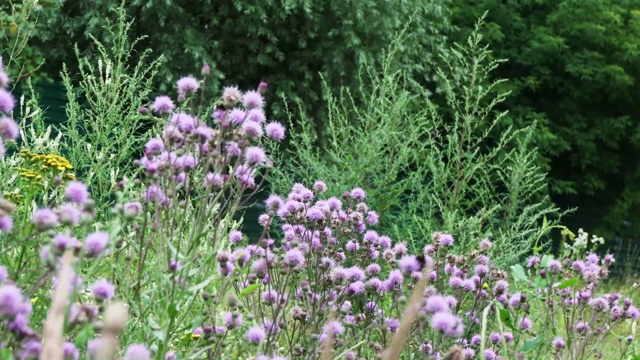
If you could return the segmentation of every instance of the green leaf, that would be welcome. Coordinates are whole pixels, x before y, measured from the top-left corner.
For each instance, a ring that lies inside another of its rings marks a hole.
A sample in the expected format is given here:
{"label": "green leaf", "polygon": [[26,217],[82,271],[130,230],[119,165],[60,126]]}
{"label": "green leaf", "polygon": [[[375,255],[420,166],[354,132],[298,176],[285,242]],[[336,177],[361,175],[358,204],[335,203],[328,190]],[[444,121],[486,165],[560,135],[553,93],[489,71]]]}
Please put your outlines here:
{"label": "green leaf", "polygon": [[527,339],[521,347],[520,350],[521,352],[525,353],[535,349],[537,347],[541,344],[543,340],[543,336],[539,336],[529,339]]}
{"label": "green leaf", "polygon": [[544,216],[543,219],[543,223],[542,228],[545,229],[546,229],[548,225],[548,221],[546,216]]}
{"label": "green leaf", "polygon": [[551,259],[548,255],[544,255],[542,258],[540,263],[543,268],[546,268],[549,260]]}
{"label": "green leaf", "polygon": [[246,287],[246,288],[241,291],[240,296],[243,297],[244,297],[250,294],[260,287],[260,283],[256,283]]}
{"label": "green leaf", "polygon": [[216,275],[215,275],[208,278],[204,281],[200,283],[189,288],[189,291],[194,292],[195,292],[199,291],[203,289],[212,281],[216,278]]}
{"label": "green leaf", "polygon": [[8,348],[3,348],[1,349],[0,350],[0,358],[5,359],[13,360],[15,358],[12,353],[12,350]]}
{"label": "green leaf", "polygon": [[527,282],[528,278],[523,267],[519,264],[512,266],[511,267],[511,273],[514,279],[514,280],[519,281]]}
{"label": "green leaf", "polygon": [[171,317],[175,317],[178,313],[177,305],[175,303],[171,303],[167,309],[168,315]]}
{"label": "green leaf", "polygon": [[570,278],[565,280],[556,288],[560,289],[564,289],[569,287],[573,287],[580,282],[578,278]]}
{"label": "green leaf", "polygon": [[514,328],[513,320],[511,316],[510,312],[504,309],[499,309],[499,316],[502,323],[510,329],[514,331],[516,331],[515,326]]}

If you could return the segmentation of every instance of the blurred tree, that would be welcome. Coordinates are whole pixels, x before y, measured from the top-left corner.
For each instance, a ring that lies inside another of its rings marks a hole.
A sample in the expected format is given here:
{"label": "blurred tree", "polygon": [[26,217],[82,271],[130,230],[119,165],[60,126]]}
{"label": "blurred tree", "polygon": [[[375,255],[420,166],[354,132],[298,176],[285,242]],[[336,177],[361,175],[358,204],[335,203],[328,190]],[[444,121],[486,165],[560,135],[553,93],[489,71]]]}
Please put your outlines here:
{"label": "blurred tree", "polygon": [[[484,34],[496,57],[510,60],[495,72],[494,77],[510,79],[505,85],[512,93],[503,106],[509,110],[512,123],[522,127],[537,119],[539,126],[536,142],[540,148],[543,161],[550,172],[550,187],[558,204],[583,207],[585,213],[596,214],[598,218],[588,220],[591,228],[607,235],[619,228],[624,219],[640,219],[640,103],[640,91],[640,0],[537,0],[515,1],[487,0],[454,0],[452,23],[461,29],[454,38],[462,39],[467,36],[477,18],[489,10]],[[634,224],[640,228],[640,221],[636,220]]]}
{"label": "blurred tree", "polygon": [[41,48],[32,46],[30,40],[38,35],[37,25],[40,14],[44,8],[54,6],[57,0],[26,0],[16,1],[10,0],[0,2],[0,55],[3,59],[3,63],[14,84],[18,83],[22,78],[29,77],[35,80],[41,80],[46,78],[46,73],[39,68],[45,63]]}
{"label": "blurred tree", "polygon": [[[262,81],[269,82],[270,114],[281,118],[284,112],[283,103],[273,98],[286,94],[290,105],[300,100],[317,123],[317,130],[322,129],[322,88],[318,74],[322,73],[330,85],[346,85],[355,84],[360,63],[375,61],[381,51],[387,47],[400,31],[406,28],[406,44],[401,50],[398,66],[408,67],[420,81],[430,81],[434,73],[434,64],[437,54],[443,50],[446,42],[445,34],[451,30],[448,20],[448,1],[405,0],[389,1],[367,0],[235,0],[231,1],[209,0],[127,0],[125,5],[129,14],[135,21],[132,37],[148,36],[139,44],[167,57],[169,64],[161,70],[158,91],[165,92],[171,90],[178,77],[199,72],[203,63],[211,64],[211,87],[216,90],[223,84],[236,84],[243,88],[250,88]],[[108,42],[103,26],[112,14],[110,10],[119,4],[111,0],[62,0],[62,6],[48,11],[41,21],[42,28],[47,30],[46,35],[39,37],[41,49],[46,50],[49,74],[55,78],[64,62],[73,70],[76,62],[71,48],[77,42],[80,50],[88,55],[92,50],[89,34]]]}

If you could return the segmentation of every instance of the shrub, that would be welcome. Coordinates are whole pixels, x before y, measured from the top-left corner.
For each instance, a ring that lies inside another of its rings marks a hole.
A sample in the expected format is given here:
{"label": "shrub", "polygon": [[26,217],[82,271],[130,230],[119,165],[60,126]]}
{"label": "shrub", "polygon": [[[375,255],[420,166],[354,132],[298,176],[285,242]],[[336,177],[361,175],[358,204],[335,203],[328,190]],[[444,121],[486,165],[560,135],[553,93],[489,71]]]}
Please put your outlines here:
{"label": "shrub", "polygon": [[342,187],[338,191],[365,184],[373,200],[372,206],[384,215],[381,227],[400,239],[407,239],[412,249],[420,249],[434,228],[456,235],[461,250],[485,237],[493,237],[498,264],[513,264],[524,254],[530,251],[543,230],[539,226],[547,216],[554,221],[560,211],[549,202],[544,174],[536,162],[536,150],[531,141],[535,125],[517,129],[508,126],[498,134],[493,130],[505,120],[506,112],[497,112],[496,108],[509,94],[496,92],[501,81],[491,83],[488,76],[502,61],[491,59],[491,52],[481,44],[480,22],[466,46],[456,45],[444,59],[448,67],[438,72],[441,82],[441,91],[447,102],[447,108],[440,108],[428,97],[425,89],[401,72],[393,71],[391,65],[396,48],[391,48],[379,74],[369,67],[367,77],[355,98],[362,96],[366,99],[363,104],[356,102],[348,89],[343,88],[339,95],[328,94],[329,115],[327,125],[328,140],[324,147],[317,149],[311,120],[303,118],[301,130],[293,134],[287,160],[269,179],[276,191],[288,188],[295,181],[309,182],[319,178]]}

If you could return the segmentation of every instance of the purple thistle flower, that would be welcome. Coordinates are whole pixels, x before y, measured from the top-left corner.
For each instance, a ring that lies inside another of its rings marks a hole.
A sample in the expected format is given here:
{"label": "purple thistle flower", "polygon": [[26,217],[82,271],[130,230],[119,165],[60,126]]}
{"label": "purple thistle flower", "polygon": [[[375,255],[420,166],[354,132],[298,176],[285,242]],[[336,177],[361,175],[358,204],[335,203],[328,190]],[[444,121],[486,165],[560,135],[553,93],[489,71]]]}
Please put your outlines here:
{"label": "purple thistle flower", "polygon": [[373,312],[377,310],[378,308],[378,303],[377,305],[375,301],[368,301],[364,306],[365,311],[369,312]]}
{"label": "purple thistle flower", "polygon": [[594,264],[598,264],[598,263],[600,259],[598,255],[594,253],[591,253],[586,256],[587,263]]}
{"label": "purple thistle flower", "polygon": [[278,122],[273,121],[273,122],[268,123],[265,127],[265,131],[268,137],[273,140],[278,141],[282,141],[285,137],[285,128]]}
{"label": "purple thistle flower", "polygon": [[56,214],[52,210],[47,208],[35,210],[32,216],[32,222],[38,230],[46,230],[51,229],[58,225],[58,218]]}
{"label": "purple thistle flower", "polygon": [[303,253],[302,252],[299,248],[295,248],[288,250],[285,254],[283,260],[290,267],[295,268],[299,266],[303,266],[305,262],[305,258]]}
{"label": "purple thistle flower", "polygon": [[551,259],[550,261],[549,259],[547,266],[548,270],[552,273],[560,273],[562,270],[562,263],[559,261],[555,259]]}
{"label": "purple thistle flower", "polygon": [[151,107],[154,112],[160,114],[166,114],[170,113],[175,109],[175,105],[171,99],[167,96],[158,96],[154,101],[154,102]]}
{"label": "purple thistle flower", "polygon": [[112,283],[106,280],[100,279],[95,281],[91,289],[92,294],[96,299],[103,300],[110,300],[115,294],[115,289]]}
{"label": "purple thistle flower", "polygon": [[501,280],[497,281],[493,289],[493,292],[495,296],[498,296],[507,292],[508,288],[508,283],[504,280]]}
{"label": "purple thistle flower", "polygon": [[588,305],[595,311],[601,312],[605,312],[609,311],[609,303],[607,299],[603,297],[598,297],[592,299],[588,301]]}
{"label": "purple thistle flower", "polygon": [[399,269],[405,274],[409,274],[413,272],[418,272],[421,270],[421,266],[416,257],[417,256],[411,255],[404,255],[398,262]]}
{"label": "purple thistle flower", "polygon": [[223,102],[227,105],[232,106],[236,104],[241,100],[242,96],[242,92],[235,86],[224,87],[223,90],[222,96]]}
{"label": "purple thistle flower", "polygon": [[237,244],[242,240],[243,236],[242,232],[238,231],[232,231],[229,236],[229,239],[232,244]]}
{"label": "purple thistle flower", "polygon": [[254,109],[250,109],[247,113],[247,120],[253,121],[254,122],[260,125],[261,124],[267,119],[263,110],[259,108],[252,108]]}
{"label": "purple thistle flower", "polygon": [[196,92],[198,90],[199,86],[198,80],[192,76],[181,77],[177,82],[177,84],[178,92],[182,94],[192,94]]}
{"label": "purple thistle flower", "polygon": [[529,330],[532,326],[532,322],[529,318],[525,317],[523,317],[520,322],[520,328],[523,330]]}
{"label": "purple thistle flower", "polygon": [[478,276],[483,277],[488,274],[489,270],[488,266],[480,264],[476,266],[475,271],[475,272]]}
{"label": "purple thistle flower", "polygon": [[326,323],[323,327],[323,334],[328,335],[335,336],[339,336],[343,334],[345,329],[343,325],[338,321],[333,320],[335,321],[330,321]]}
{"label": "purple thistle flower", "polygon": [[74,344],[70,342],[65,342],[63,345],[63,358],[66,360],[77,360],[79,357],[79,352],[75,345],[76,344]]}
{"label": "purple thistle flower", "polygon": [[637,320],[640,314],[640,313],[637,307],[633,306],[629,306],[629,307],[625,312],[625,317],[633,320]]}
{"label": "purple thistle flower", "polygon": [[486,349],[484,352],[484,359],[487,360],[494,360],[498,359],[497,355],[493,349]]}
{"label": "purple thistle flower", "polygon": [[395,287],[401,285],[404,280],[404,277],[400,271],[396,269],[397,270],[393,270],[389,273],[388,280],[391,286]]}
{"label": "purple thistle flower", "polygon": [[514,293],[509,300],[509,304],[513,309],[518,308],[518,307],[521,303],[522,298],[521,293]]}
{"label": "purple thistle flower", "polygon": [[490,260],[488,256],[484,255],[480,255],[477,259],[477,264],[480,265],[489,265]]}
{"label": "purple thistle flower", "polygon": [[255,345],[257,345],[264,341],[266,338],[266,334],[265,330],[261,327],[257,326],[254,326],[247,330],[245,334],[244,338],[250,342]]}
{"label": "purple thistle flower", "polygon": [[431,321],[431,325],[433,329],[441,332],[444,336],[449,337],[458,337],[462,335],[464,329],[461,319],[447,312],[440,312],[433,315]]}
{"label": "purple thistle flower", "polygon": [[380,236],[377,241],[377,245],[381,248],[383,249],[387,249],[390,248],[391,244],[391,239],[387,236]]}
{"label": "purple thistle flower", "polygon": [[350,191],[349,196],[354,199],[359,201],[363,201],[364,200],[366,196],[365,191],[361,188],[355,188]]}
{"label": "purple thistle flower", "polygon": [[424,310],[429,313],[451,312],[447,301],[445,297],[440,295],[435,295],[428,298],[425,305]]}
{"label": "purple thistle flower", "polygon": [[245,158],[247,162],[250,166],[253,166],[258,165],[264,163],[267,159],[266,155],[263,149],[257,146],[251,146],[246,149],[245,154]]}
{"label": "purple thistle flower", "polygon": [[531,256],[527,261],[527,268],[532,268],[540,263],[541,260],[539,256]]}
{"label": "purple thistle flower", "polygon": [[462,281],[462,287],[466,290],[470,292],[472,292],[476,290],[476,285],[473,279],[466,279]]}
{"label": "purple thistle flower", "polygon": [[589,326],[584,322],[578,322],[575,326],[574,328],[577,333],[581,334],[586,332],[587,329],[588,331]]}
{"label": "purple thistle flower", "polygon": [[22,360],[27,359],[34,359],[39,358],[42,348],[42,344],[37,340],[27,340],[22,345],[22,351],[19,358]]}
{"label": "purple thistle flower", "polygon": [[16,122],[10,118],[3,115],[0,119],[0,137],[4,140],[13,140],[17,139],[20,134],[20,129]]}
{"label": "purple thistle flower", "polygon": [[13,227],[13,220],[11,216],[7,215],[2,215],[4,216],[0,216],[0,231],[3,232],[7,233],[11,231]]}
{"label": "purple thistle flower", "polygon": [[349,240],[351,241],[348,241],[345,247],[347,251],[352,252],[356,252],[358,249],[359,251],[359,244],[358,242],[354,240]]}
{"label": "purple thistle flower", "polygon": [[79,224],[80,218],[80,212],[77,207],[70,203],[67,203],[63,205],[56,211],[58,216],[61,223],[66,225],[75,226]]}
{"label": "purple thistle flower", "polygon": [[351,281],[361,281],[365,279],[365,272],[357,266],[353,266],[347,269],[346,270],[346,277]]}
{"label": "purple thistle flower", "polygon": [[581,260],[577,260],[573,262],[571,266],[572,269],[579,272],[579,273],[583,273],[586,267],[585,262]]}
{"label": "purple thistle flower", "polygon": [[510,343],[513,342],[514,338],[513,334],[510,332],[505,332],[503,335],[504,338],[506,343]]}
{"label": "purple thistle flower", "polygon": [[87,187],[83,183],[76,181],[72,181],[67,184],[65,192],[66,200],[78,204],[84,204],[89,198],[89,193]]}
{"label": "purple thistle flower", "polygon": [[615,262],[614,256],[611,254],[607,254],[603,260],[602,261],[604,265],[610,265],[614,262]]}
{"label": "purple thistle flower", "polygon": [[374,244],[379,240],[379,236],[377,232],[372,230],[370,230],[365,233],[363,237],[363,242],[368,245],[370,245]]}
{"label": "purple thistle flower", "polygon": [[491,343],[495,344],[499,344],[501,342],[502,338],[500,334],[496,332],[490,334],[489,338],[491,342]]}
{"label": "purple thistle flower", "polygon": [[380,265],[376,264],[377,263],[373,263],[369,265],[368,265],[366,269],[366,272],[370,275],[376,275],[380,273],[381,269]]}
{"label": "purple thistle flower", "polygon": [[244,94],[243,99],[243,103],[244,105],[247,109],[262,108],[264,102],[262,96],[259,92],[255,91],[248,91]]}
{"label": "purple thistle flower", "polygon": [[406,254],[407,252],[407,250],[406,243],[402,242],[403,243],[398,243],[394,246],[393,251],[396,256],[400,256]]}
{"label": "purple thistle flower", "polygon": [[456,289],[462,287],[463,285],[463,281],[460,277],[454,276],[449,279],[449,284],[452,288]]}
{"label": "purple thistle flower", "polygon": [[358,295],[364,293],[365,289],[365,286],[364,282],[360,281],[356,281],[348,285],[347,291],[351,294],[355,294]]}
{"label": "purple thistle flower", "polygon": [[262,126],[258,123],[252,120],[247,119],[247,120],[243,122],[241,126],[247,136],[251,138],[258,138],[262,136],[263,135],[263,131]]}
{"label": "purple thistle flower", "polygon": [[145,154],[148,155],[158,155],[164,151],[164,144],[162,140],[158,138],[152,138],[146,143],[145,148]]}
{"label": "purple thistle flower", "polygon": [[477,346],[481,344],[481,336],[479,335],[474,335],[473,337],[472,335],[471,342],[470,340],[472,346]]}
{"label": "purple thistle flower", "polygon": [[204,182],[206,186],[212,186],[216,188],[221,188],[224,183],[224,178],[221,174],[217,173],[208,173],[205,177]]}
{"label": "purple thistle flower", "polygon": [[473,359],[475,356],[475,350],[471,348],[465,348],[463,351],[465,360],[466,359]]}
{"label": "purple thistle flower", "polygon": [[124,204],[123,209],[123,213],[125,218],[129,220],[131,220],[135,218],[141,213],[142,209],[142,204],[139,202],[128,202]]}
{"label": "purple thistle flower", "polygon": [[2,88],[0,88],[0,111],[3,112],[8,115],[12,112],[15,106],[15,100],[11,93],[6,90]]}
{"label": "purple thistle flower", "polygon": [[323,181],[317,180],[313,185],[313,190],[318,193],[323,193],[327,191],[327,185]]}
{"label": "purple thistle flower", "polygon": [[123,360],[151,360],[151,352],[147,349],[145,345],[141,344],[133,344],[128,347],[125,353]]}
{"label": "purple thistle flower", "polygon": [[246,115],[245,111],[236,108],[231,110],[228,115],[228,118],[231,123],[235,125],[240,125],[245,121]]}
{"label": "purple thistle flower", "polygon": [[324,219],[324,214],[322,210],[316,207],[310,207],[306,212],[308,218],[313,221],[319,221]]}
{"label": "purple thistle flower", "polygon": [[95,232],[88,235],[85,240],[84,243],[85,252],[91,256],[97,256],[101,254],[105,248],[109,241],[108,233],[101,231]]}
{"label": "purple thistle flower", "polygon": [[369,211],[367,214],[366,221],[368,225],[373,225],[371,226],[378,224],[379,220],[379,216],[378,215],[375,211]]}
{"label": "purple thistle flower", "polygon": [[559,351],[566,347],[566,341],[561,337],[556,337],[552,342],[553,348],[557,351]]}
{"label": "purple thistle flower", "polygon": [[[201,69],[201,75],[207,77],[205,76],[209,76],[211,71],[211,67],[207,64],[204,64]],[[170,359],[166,359],[164,360],[168,360]]]}
{"label": "purple thistle flower", "polygon": [[386,319],[386,324],[387,328],[390,332],[394,332],[399,328],[400,322],[398,319],[391,318],[387,318],[389,319]]}
{"label": "purple thistle flower", "polygon": [[23,312],[25,308],[24,303],[25,301],[19,288],[12,284],[7,284],[0,287],[0,317],[7,319],[12,319],[17,315]]}
{"label": "purple thistle flower", "polygon": [[454,241],[454,239],[452,235],[448,234],[440,234],[439,239],[439,244],[443,246],[448,246],[446,247],[453,245]]}

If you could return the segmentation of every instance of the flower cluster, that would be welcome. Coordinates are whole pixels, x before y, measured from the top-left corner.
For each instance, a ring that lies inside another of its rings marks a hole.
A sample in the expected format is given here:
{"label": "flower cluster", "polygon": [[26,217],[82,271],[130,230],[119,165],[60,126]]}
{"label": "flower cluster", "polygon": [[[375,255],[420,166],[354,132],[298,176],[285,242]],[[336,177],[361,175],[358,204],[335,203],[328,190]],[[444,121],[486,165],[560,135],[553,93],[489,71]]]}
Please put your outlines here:
{"label": "flower cluster", "polygon": [[[429,255],[419,256],[408,254],[406,242],[395,243],[388,237],[377,233],[373,228],[380,218],[376,212],[368,209],[365,191],[358,187],[343,194],[342,199],[334,197],[319,198],[328,189],[325,183],[318,181],[310,189],[298,183],[286,197],[272,195],[266,201],[268,212],[259,217],[265,236],[277,227],[282,233],[282,239],[278,240],[264,237],[256,244],[243,245],[243,236],[237,232],[230,235],[231,249],[217,252],[218,270],[227,286],[234,286],[235,291],[226,302],[229,312],[221,313],[219,309],[213,308],[210,328],[215,330],[208,339],[213,342],[220,341],[238,328],[243,328],[245,341],[258,347],[257,351],[265,356],[285,355],[291,357],[298,357],[319,352],[324,341],[330,337],[333,347],[337,349],[362,340],[352,336],[376,335],[367,337],[371,345],[349,355],[372,356],[380,353],[398,328],[407,293],[425,273],[431,277],[434,261]],[[462,318],[455,313],[455,299],[439,296],[433,287],[423,293],[419,322],[415,326],[444,339],[454,339],[463,335],[464,329]],[[242,309],[254,309],[258,316],[255,323],[243,321]],[[453,238],[446,234],[439,234],[437,243],[444,247],[452,245]],[[279,346],[287,338],[291,346],[282,350]],[[420,339],[420,345],[427,349],[430,345]],[[329,320],[329,313],[336,313],[335,319]]]}
{"label": "flower cluster", "polygon": [[[265,133],[268,138],[278,141],[284,137],[284,128],[277,122],[265,123],[266,116],[262,107],[264,102],[260,93],[256,91],[250,91],[243,93],[235,87],[226,87],[223,92],[222,97],[225,107],[215,109],[212,114],[212,127],[203,119],[176,106],[169,96],[158,96],[151,107],[153,112],[163,117],[168,121],[162,132],[162,136],[150,139],[145,146],[145,156],[138,162],[144,169],[149,180],[145,193],[146,200],[166,206],[179,197],[181,191],[168,191],[167,183],[173,184],[173,188],[181,188],[188,192],[192,190],[214,195],[229,182],[236,182],[242,190],[256,188],[256,170],[264,166],[270,166],[270,162],[260,143]],[[191,77],[186,77],[179,80],[177,85],[179,94],[185,96],[192,94],[199,88],[197,80]]]}
{"label": "flower cluster", "polygon": [[[74,271],[79,261],[101,257],[109,252],[112,245],[108,233],[101,231],[90,232],[82,239],[75,238],[73,230],[92,223],[94,218],[94,203],[86,186],[79,182],[69,182],[65,189],[65,202],[56,207],[38,209],[32,213],[31,222],[35,231],[27,237],[40,235],[51,240],[40,250],[40,257],[45,266],[42,272],[41,281],[50,279],[55,292],[57,291],[65,264],[64,254],[71,255],[68,271],[70,272],[70,291],[66,298],[67,319],[66,332],[75,334],[77,330],[94,328],[99,325],[99,318],[104,315],[105,306],[115,299],[115,286],[108,280],[99,278],[85,284],[82,276]],[[42,335],[31,326],[32,303],[29,297],[38,298],[33,292],[38,291],[44,296],[48,290],[35,288],[28,292],[23,291],[10,278],[6,268],[0,265],[0,320],[7,331],[2,347],[12,348],[20,359],[37,359],[43,350]],[[80,351],[72,341],[63,343],[63,355],[65,359],[79,359]],[[87,348],[87,353],[92,359],[97,357],[103,346],[100,337],[90,341]],[[130,346],[125,355],[125,359],[150,359],[150,352],[146,350],[147,357],[126,356],[140,352],[135,346]],[[90,298],[79,300],[85,289],[90,293]],[[11,231],[9,226],[3,231]]]}
{"label": "flower cluster", "polygon": [[[14,141],[18,138],[20,133],[18,125],[11,117],[15,104],[15,100],[13,96],[8,90],[9,82],[9,78],[4,69],[1,57],[0,58],[0,159],[3,158],[6,152],[5,142],[10,141]],[[0,207],[0,232],[7,232],[13,227],[13,221],[10,215],[14,209],[13,204],[1,198],[3,206]]]}
{"label": "flower cluster", "polygon": [[[218,272],[223,278],[223,288],[216,297],[206,296],[205,302],[219,304],[209,306],[210,324],[196,329],[194,337],[205,347],[220,348],[225,339],[239,335],[256,349],[247,354],[261,354],[258,358],[318,356],[327,340],[336,353],[344,353],[346,358],[370,358],[381,354],[400,327],[405,309],[414,305],[419,311],[411,327],[404,351],[441,359],[449,351],[467,359],[521,358],[535,345],[544,353],[565,354],[582,358],[624,321],[637,319],[638,311],[631,301],[615,294],[596,294],[599,281],[605,276],[613,258],[609,255],[603,258],[591,253],[585,260],[559,261],[547,256],[529,258],[529,268],[540,273],[535,281],[517,281],[527,276],[524,269],[512,272],[516,282],[509,282],[509,274],[491,262],[492,243],[488,239],[478,240],[477,247],[462,255],[451,252],[455,239],[451,234],[437,232],[419,255],[409,254],[405,242],[396,242],[372,229],[380,217],[365,204],[365,193],[360,187],[344,193],[342,198],[331,197],[321,198],[327,187],[319,180],[310,189],[298,183],[286,197],[271,195],[266,202],[268,212],[260,216],[259,221],[264,228],[263,237],[256,243],[243,243],[247,239],[238,231],[229,235],[230,248],[217,253]],[[408,303],[407,295],[424,276],[429,283],[417,303]],[[543,330],[554,325],[549,319],[568,318],[563,324],[565,333]],[[283,235],[281,239],[270,238],[276,229]],[[534,314],[546,314],[548,318],[540,319]],[[366,344],[354,350],[352,344]]]}

